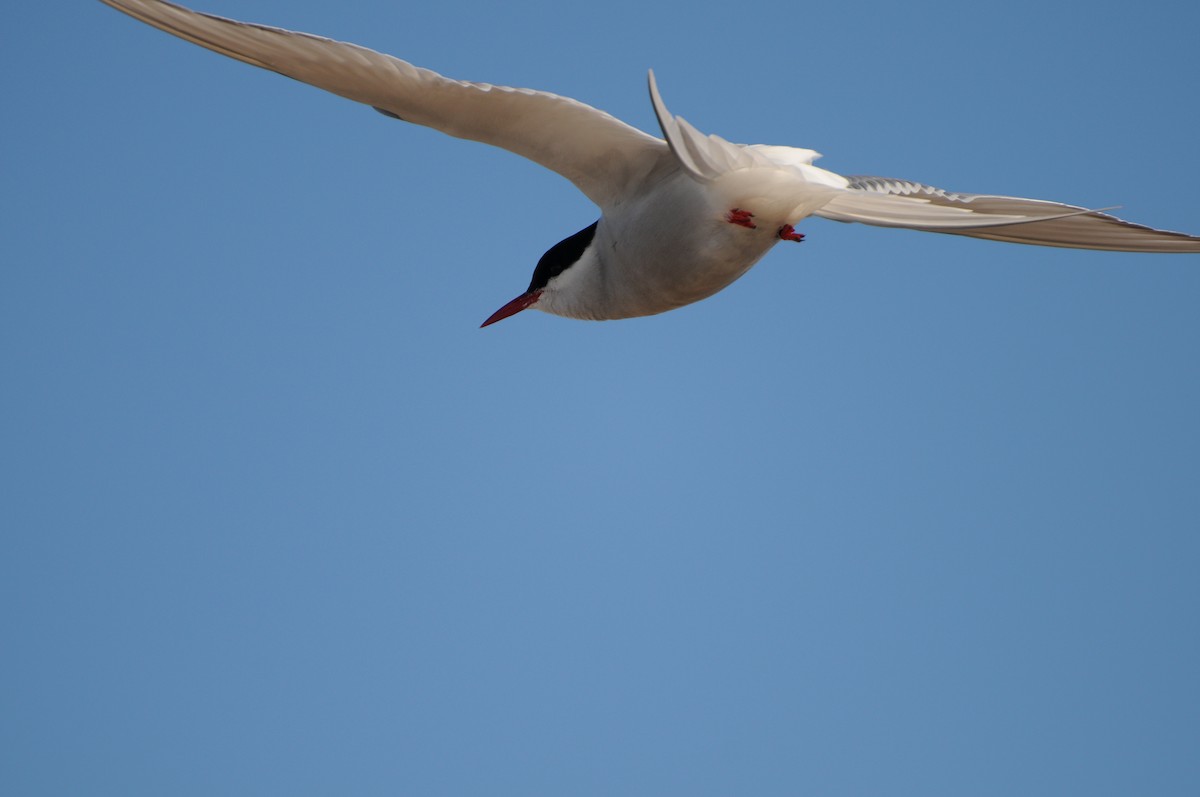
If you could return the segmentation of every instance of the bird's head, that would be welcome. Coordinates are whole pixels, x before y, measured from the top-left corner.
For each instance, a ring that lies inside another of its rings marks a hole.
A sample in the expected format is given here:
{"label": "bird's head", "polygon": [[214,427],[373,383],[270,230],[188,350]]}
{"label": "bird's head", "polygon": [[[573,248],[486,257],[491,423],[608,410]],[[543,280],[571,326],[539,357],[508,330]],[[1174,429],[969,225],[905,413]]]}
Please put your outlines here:
{"label": "bird's head", "polygon": [[[535,269],[528,289],[492,314],[480,327],[485,327],[530,308],[539,306],[549,293],[553,294],[567,270],[579,263],[593,241],[599,222],[598,221],[554,245],[540,259]],[[543,303],[541,308],[551,312],[556,312]]]}

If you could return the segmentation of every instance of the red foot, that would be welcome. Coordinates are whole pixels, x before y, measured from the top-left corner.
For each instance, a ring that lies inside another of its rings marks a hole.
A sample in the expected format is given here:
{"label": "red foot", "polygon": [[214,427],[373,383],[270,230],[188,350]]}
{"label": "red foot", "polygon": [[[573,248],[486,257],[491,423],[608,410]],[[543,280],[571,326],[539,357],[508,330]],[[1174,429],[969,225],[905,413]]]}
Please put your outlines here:
{"label": "red foot", "polygon": [[796,232],[793,226],[789,224],[786,224],[779,229],[778,234],[779,238],[783,240],[797,242],[802,242],[805,238],[805,234]]}
{"label": "red foot", "polygon": [[733,208],[728,215],[727,220],[731,223],[751,229],[757,229],[757,225],[751,221],[754,214],[748,211],[737,208]]}

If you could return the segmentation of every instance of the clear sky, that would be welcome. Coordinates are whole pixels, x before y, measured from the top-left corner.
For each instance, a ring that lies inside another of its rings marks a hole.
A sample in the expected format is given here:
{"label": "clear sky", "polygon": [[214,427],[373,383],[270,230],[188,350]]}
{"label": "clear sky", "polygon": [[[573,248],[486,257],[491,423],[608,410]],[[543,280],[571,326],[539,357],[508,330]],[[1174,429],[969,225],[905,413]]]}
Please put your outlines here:
{"label": "clear sky", "polygon": [[[7,795],[971,795],[1196,795],[1200,790],[1200,257],[1081,253],[810,220],[803,245],[783,245],[718,297],[659,317],[597,324],[526,313],[481,331],[477,324],[524,288],[542,251],[595,219],[595,209],[564,180],[505,152],[444,137],[180,42],[91,2],[14,4],[0,53],[5,125],[0,204],[0,463],[4,487],[0,564],[0,791]],[[644,72],[653,66],[672,110],[731,140],[815,147],[833,171],[911,178],[948,188],[1111,206],[1133,221],[1199,233],[1200,5],[1180,2],[838,3],[762,6],[726,2],[414,3],[403,0],[196,0],[200,9],[359,42],[452,76],[559,91],[654,131]]]}

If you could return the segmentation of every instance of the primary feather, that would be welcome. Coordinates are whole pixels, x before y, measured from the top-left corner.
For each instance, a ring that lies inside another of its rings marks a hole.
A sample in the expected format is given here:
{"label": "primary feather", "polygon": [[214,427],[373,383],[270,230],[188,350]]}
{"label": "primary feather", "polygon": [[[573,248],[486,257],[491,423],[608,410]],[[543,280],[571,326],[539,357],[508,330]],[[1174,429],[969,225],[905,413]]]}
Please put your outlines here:
{"label": "primary feather", "polygon": [[205,14],[159,0],[101,0],[108,5],[157,28],[221,54],[272,71],[378,109],[410,123],[427,126],[456,137],[482,142],[514,152],[565,176],[598,205],[604,206],[652,168],[667,152],[664,142],[582,102],[546,92],[450,79],[397,58],[362,47],[317,36]]}

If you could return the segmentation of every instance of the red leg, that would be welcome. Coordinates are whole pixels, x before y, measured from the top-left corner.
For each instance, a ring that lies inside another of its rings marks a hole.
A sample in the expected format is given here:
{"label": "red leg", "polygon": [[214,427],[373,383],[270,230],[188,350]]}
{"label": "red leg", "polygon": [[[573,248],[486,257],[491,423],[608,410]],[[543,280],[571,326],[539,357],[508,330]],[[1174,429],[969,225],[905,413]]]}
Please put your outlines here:
{"label": "red leg", "polygon": [[778,236],[783,240],[797,242],[802,242],[806,236],[802,233],[796,232],[793,226],[789,224],[786,224],[778,230]]}
{"label": "red leg", "polygon": [[731,223],[751,229],[756,229],[757,225],[753,223],[752,219],[754,214],[748,211],[737,208],[733,208],[729,213],[726,220]]}

